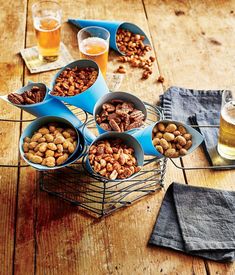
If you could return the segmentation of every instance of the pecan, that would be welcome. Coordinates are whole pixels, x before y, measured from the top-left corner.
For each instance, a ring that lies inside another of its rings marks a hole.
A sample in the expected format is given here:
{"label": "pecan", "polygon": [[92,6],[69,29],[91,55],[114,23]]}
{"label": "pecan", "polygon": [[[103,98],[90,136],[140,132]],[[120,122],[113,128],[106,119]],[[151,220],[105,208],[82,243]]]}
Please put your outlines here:
{"label": "pecan", "polygon": [[101,128],[107,131],[111,131],[112,130],[109,124],[107,123],[101,123],[100,126]]}
{"label": "pecan", "polygon": [[143,125],[143,121],[136,121],[132,123],[127,127],[127,130],[131,130],[132,129],[137,128]]}
{"label": "pecan", "polygon": [[17,97],[16,98],[15,94],[11,93],[13,94],[9,94],[8,97],[8,99],[11,103],[20,105],[21,103]]}
{"label": "pecan", "polygon": [[122,105],[122,109],[124,110],[128,110],[128,112],[132,112],[134,109],[134,104],[133,104],[129,102],[124,102]]}
{"label": "pecan", "polygon": [[121,129],[120,128],[114,119],[111,119],[109,122],[109,123],[111,127],[114,131],[121,132]]}
{"label": "pecan", "polygon": [[115,110],[115,106],[109,103],[104,103],[102,106],[103,110],[106,110],[108,112],[114,112]]}
{"label": "pecan", "polygon": [[145,114],[142,113],[142,111],[138,110],[135,109],[130,115],[131,120],[132,119],[136,119],[135,118],[140,116],[141,114],[141,116]]}
{"label": "pecan", "polygon": [[121,123],[121,118],[117,115],[119,114],[113,113],[111,114],[109,114],[107,119],[110,120],[112,119],[116,121],[117,123]]}

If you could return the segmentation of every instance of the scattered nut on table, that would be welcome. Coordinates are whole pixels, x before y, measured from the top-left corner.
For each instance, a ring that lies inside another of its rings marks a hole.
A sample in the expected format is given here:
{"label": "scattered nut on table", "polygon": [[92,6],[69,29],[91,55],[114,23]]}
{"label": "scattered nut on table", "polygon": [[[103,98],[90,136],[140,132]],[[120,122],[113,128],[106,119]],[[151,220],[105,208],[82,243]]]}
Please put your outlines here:
{"label": "scattered nut on table", "polygon": [[89,150],[89,154],[88,158],[91,166],[94,171],[104,177],[112,180],[119,179],[124,179],[129,177],[135,173],[137,173],[142,168],[138,164],[135,155],[134,149],[124,144],[124,142],[120,139],[109,140],[105,140],[99,141],[92,145]]}
{"label": "scattered nut on table", "polygon": [[[117,46],[121,52],[125,54],[125,56],[120,56],[117,60],[123,63],[130,63],[130,66],[134,68],[141,68],[143,71],[142,75],[142,79],[148,79],[149,77],[152,73],[152,63],[157,59],[153,56],[151,56],[147,58],[145,57],[147,53],[151,51],[151,49],[150,45],[145,45],[143,42],[145,38],[145,36],[131,32],[131,31],[120,28],[119,28],[117,32],[116,39]],[[116,71],[118,73],[126,73],[127,69],[122,67],[121,68],[122,64]]]}
{"label": "scattered nut on table", "polygon": [[76,150],[77,144],[77,134],[75,130],[67,126],[56,123],[51,123],[47,125],[40,128],[34,133],[32,137],[25,137],[23,145],[24,156],[30,161],[34,163],[39,164],[50,167],[52,167],[63,164],[68,158]]}
{"label": "scattered nut on table", "polygon": [[188,149],[190,149],[192,145],[192,134],[188,133],[184,126],[181,125],[177,126],[176,124],[172,123],[165,123],[160,122],[153,128],[152,135],[152,142],[158,152],[165,156],[170,158],[174,158],[185,155],[188,153]]}
{"label": "scattered nut on table", "polygon": [[20,94],[16,93],[11,93],[7,95],[8,99],[11,103],[21,105],[28,105],[38,103],[43,101],[46,94],[46,91],[42,89],[37,86],[33,86],[32,88],[27,91],[24,91],[24,92]]}
{"label": "scattered nut on table", "polygon": [[93,85],[96,80],[98,76],[98,71],[94,68],[90,67],[80,68],[77,67],[73,68],[68,68],[63,71],[55,80],[55,84],[51,93],[53,95],[65,97],[63,96],[73,96],[81,93],[85,91],[91,86]]}
{"label": "scattered nut on table", "polygon": [[113,131],[122,132],[137,128],[143,125],[145,117],[144,113],[140,110],[136,109],[133,103],[129,102],[119,99],[114,99],[109,102],[107,102],[102,105],[102,109],[101,113],[96,115],[96,121],[100,126],[102,128],[107,131]]}

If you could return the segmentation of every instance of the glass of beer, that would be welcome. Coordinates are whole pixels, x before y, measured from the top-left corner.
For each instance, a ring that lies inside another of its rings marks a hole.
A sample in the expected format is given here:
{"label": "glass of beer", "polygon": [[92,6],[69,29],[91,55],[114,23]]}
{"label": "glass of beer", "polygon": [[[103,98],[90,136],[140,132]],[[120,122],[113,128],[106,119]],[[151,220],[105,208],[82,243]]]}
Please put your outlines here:
{"label": "glass of beer", "polygon": [[224,91],[222,95],[222,103],[221,107],[220,124],[219,135],[218,144],[217,148],[219,153],[222,157],[226,159],[235,160],[235,91]]}
{"label": "glass of beer", "polygon": [[106,76],[108,59],[109,44],[110,34],[106,29],[100,27],[96,27],[90,26],[92,27],[87,27],[80,30],[77,35],[78,39],[78,43],[80,54],[80,58],[83,59],[87,59],[95,61],[98,65],[104,77]]}
{"label": "glass of beer", "polygon": [[62,10],[59,4],[55,1],[45,1],[36,2],[32,7],[33,23],[36,35],[39,55],[39,59],[43,61],[51,62],[57,60],[59,56],[60,47],[61,33],[61,28]]}

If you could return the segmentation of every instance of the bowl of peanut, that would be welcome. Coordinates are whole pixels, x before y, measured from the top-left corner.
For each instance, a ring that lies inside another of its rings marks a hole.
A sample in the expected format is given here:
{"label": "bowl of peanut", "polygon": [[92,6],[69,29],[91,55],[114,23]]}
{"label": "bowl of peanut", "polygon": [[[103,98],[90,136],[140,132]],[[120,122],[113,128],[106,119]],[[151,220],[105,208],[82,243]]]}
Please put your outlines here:
{"label": "bowl of peanut", "polygon": [[91,174],[97,176],[100,180],[109,181],[121,181],[134,176],[140,171],[144,163],[144,155],[142,147],[136,139],[132,136],[128,134],[124,133],[111,132],[109,133],[105,133],[101,135],[90,145],[87,158],[86,165],[87,171]]}
{"label": "bowl of peanut", "polygon": [[100,134],[111,131],[133,133],[137,131],[144,126],[145,121],[147,117],[147,112],[146,107],[142,101],[137,97],[129,93],[123,92],[113,92],[105,95],[97,101],[94,110],[93,116],[96,122],[97,129]]}
{"label": "bowl of peanut", "polygon": [[39,170],[51,170],[61,168],[70,164],[78,159],[82,154],[84,150],[85,146],[84,140],[80,131],[75,128],[72,123],[65,119],[60,117],[50,116],[46,116],[37,119],[30,123],[23,132],[20,138],[19,147],[22,158],[31,166]]}
{"label": "bowl of peanut", "polygon": [[51,84],[51,88],[50,95],[61,101],[65,102],[80,108],[92,115],[94,106],[99,99],[101,97],[105,94],[109,93],[109,90],[101,72],[95,61],[89,60],[81,59],[83,60],[78,60],[71,63],[62,68],[54,77]]}
{"label": "bowl of peanut", "polygon": [[202,143],[203,139],[202,135],[197,131],[190,126],[177,121],[169,120],[162,120],[147,127],[142,131],[137,132],[134,136],[141,144],[143,148],[145,155],[151,155],[156,156],[159,158],[167,157],[168,158],[175,158],[182,157],[191,153]]}

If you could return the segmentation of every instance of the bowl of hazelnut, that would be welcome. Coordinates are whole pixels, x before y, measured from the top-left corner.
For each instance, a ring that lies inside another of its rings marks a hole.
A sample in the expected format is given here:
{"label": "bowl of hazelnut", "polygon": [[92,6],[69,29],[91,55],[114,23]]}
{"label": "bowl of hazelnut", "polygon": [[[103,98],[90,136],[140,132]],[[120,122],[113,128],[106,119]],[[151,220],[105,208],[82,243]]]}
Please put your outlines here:
{"label": "bowl of hazelnut", "polygon": [[99,99],[101,97],[105,94],[109,93],[109,90],[101,72],[96,62],[90,60],[82,59],[73,62],[67,65],[60,70],[54,77],[51,84],[51,88],[50,95],[56,98],[61,101],[65,102],[80,108],[92,115],[94,106]]}
{"label": "bowl of hazelnut", "polygon": [[77,160],[83,153],[85,146],[84,138],[79,130],[74,127],[72,123],[65,119],[60,117],[50,116],[46,116],[37,119],[30,123],[23,132],[20,138],[19,147],[21,155],[25,162],[31,166],[38,170],[51,170],[61,168],[70,164]]}
{"label": "bowl of hazelnut", "polygon": [[141,144],[143,148],[145,155],[151,155],[155,156],[159,158],[175,158],[182,157],[191,153],[201,144],[203,140],[203,136],[197,131],[190,126],[177,121],[169,120],[162,120],[158,122],[147,127],[141,131],[137,132],[134,136]]}
{"label": "bowl of hazelnut", "polygon": [[137,131],[144,126],[147,116],[147,112],[146,107],[142,101],[137,97],[129,93],[123,92],[113,92],[105,95],[98,100],[94,108],[93,116],[96,122],[97,128],[100,134],[111,131],[133,133]]}
{"label": "bowl of hazelnut", "polygon": [[95,175],[99,179],[105,181],[122,181],[128,178],[134,177],[141,169],[144,163],[144,155],[142,147],[138,141],[132,136],[128,134],[124,133],[111,132],[109,133],[105,133],[101,135],[90,145],[86,162],[86,166],[87,170],[90,174]]}

